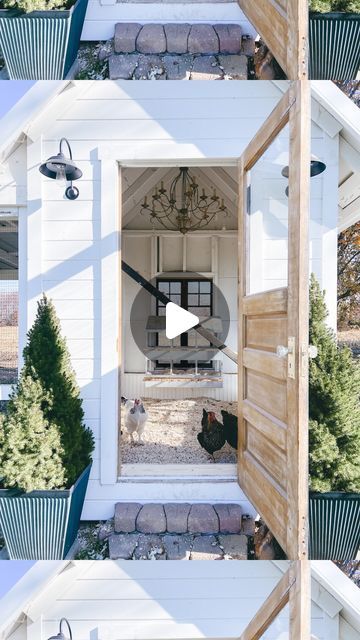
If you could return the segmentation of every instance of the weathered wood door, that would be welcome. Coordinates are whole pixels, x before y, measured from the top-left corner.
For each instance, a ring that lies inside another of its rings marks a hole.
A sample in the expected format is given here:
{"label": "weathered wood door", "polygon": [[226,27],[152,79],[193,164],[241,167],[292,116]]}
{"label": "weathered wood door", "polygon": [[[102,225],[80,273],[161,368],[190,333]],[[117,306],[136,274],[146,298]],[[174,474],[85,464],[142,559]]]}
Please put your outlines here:
{"label": "weathered wood door", "polygon": [[310,636],[311,614],[310,561],[294,561],[251,621],[241,636],[239,640],[260,640],[279,614],[288,603],[289,605],[289,640],[309,640]]}
{"label": "weathered wood door", "polygon": [[240,7],[258,32],[290,80],[303,79],[308,78],[308,4],[306,0],[255,0],[239,0]]}
{"label": "weathered wood door", "polygon": [[[246,149],[240,160],[239,229],[239,283],[238,287],[239,337],[238,372],[239,426],[238,469],[240,485],[291,560],[307,558],[307,525],[308,491],[307,487],[308,423],[308,212],[310,165],[310,140],[309,87],[307,82],[295,81],[288,90]],[[287,286],[251,293],[249,283],[249,261],[252,251],[258,251],[259,244],[249,240],[249,190],[251,186],[251,171],[286,127],[288,134],[288,163],[289,169],[287,222]]]}

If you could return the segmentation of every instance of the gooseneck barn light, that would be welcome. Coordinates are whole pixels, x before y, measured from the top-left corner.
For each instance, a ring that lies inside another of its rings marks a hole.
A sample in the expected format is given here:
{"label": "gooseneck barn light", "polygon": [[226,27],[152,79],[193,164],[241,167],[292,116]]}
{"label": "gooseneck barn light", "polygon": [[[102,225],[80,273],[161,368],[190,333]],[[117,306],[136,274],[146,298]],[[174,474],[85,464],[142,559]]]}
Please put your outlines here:
{"label": "gooseneck barn light", "polygon": [[[79,190],[73,186],[72,182],[82,177],[82,172],[75,164],[72,157],[72,151],[68,140],[64,137],[60,139],[59,148],[59,154],[52,156],[38,168],[40,172],[47,177],[59,181],[70,181],[70,186],[67,187],[65,191],[65,196],[71,200],[75,200],[79,195]],[[63,151],[63,145],[66,144],[68,149],[69,157],[66,157]]]}
{"label": "gooseneck barn light", "polygon": [[53,636],[52,636],[47,640],[66,640],[66,637],[63,631],[63,627],[65,623],[68,629],[68,636],[69,640],[72,640],[72,631],[69,623],[67,619],[65,618],[61,618],[60,620],[59,627],[59,631],[57,635]]}
{"label": "gooseneck barn light", "polygon": [[[326,168],[326,164],[320,160],[316,155],[312,155],[310,165],[310,177],[314,177],[324,172]],[[289,179],[289,166],[285,166],[281,172],[282,176]],[[287,198],[289,193],[289,188],[288,185],[285,191]]]}

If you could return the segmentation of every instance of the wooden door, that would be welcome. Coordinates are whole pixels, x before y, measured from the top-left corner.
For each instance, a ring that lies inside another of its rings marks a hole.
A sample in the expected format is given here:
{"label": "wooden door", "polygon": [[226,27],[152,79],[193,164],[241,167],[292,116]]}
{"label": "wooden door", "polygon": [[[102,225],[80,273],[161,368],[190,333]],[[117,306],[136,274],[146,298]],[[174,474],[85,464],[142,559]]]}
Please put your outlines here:
{"label": "wooden door", "polygon": [[311,616],[310,612],[311,608],[310,561],[296,561],[291,563],[289,568],[251,621],[241,636],[239,640],[260,640],[279,614],[288,603],[289,605],[289,640],[309,640],[310,636]]}
{"label": "wooden door", "polygon": [[249,20],[255,28],[280,65],[287,76],[291,80],[304,79],[308,78],[308,4],[306,0],[255,0],[239,0],[239,5]]}
{"label": "wooden door", "polygon": [[[239,327],[238,381],[239,419],[238,473],[240,485],[290,559],[295,560],[307,557],[308,462],[308,210],[310,167],[310,134],[309,86],[307,82],[298,81],[293,83],[246,149],[240,160],[239,235],[239,283],[238,287]],[[258,248],[249,245],[248,185],[251,179],[250,172],[287,124],[289,147],[288,161],[289,167],[287,262],[287,286],[250,294],[249,289],[249,260],[251,252]],[[289,354],[285,354],[281,346],[289,349]]]}

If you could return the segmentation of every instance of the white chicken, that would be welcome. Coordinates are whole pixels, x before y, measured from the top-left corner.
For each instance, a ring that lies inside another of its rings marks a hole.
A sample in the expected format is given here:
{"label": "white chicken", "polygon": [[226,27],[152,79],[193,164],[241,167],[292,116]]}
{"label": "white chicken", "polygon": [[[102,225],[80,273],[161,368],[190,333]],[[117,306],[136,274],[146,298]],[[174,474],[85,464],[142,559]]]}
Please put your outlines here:
{"label": "white chicken", "polygon": [[[143,445],[144,443],[142,437],[148,417],[148,415],[143,404],[140,399],[130,400],[122,396],[121,400],[126,409],[125,426],[130,435],[132,445]],[[134,439],[134,434],[136,431],[138,436],[137,443]]]}

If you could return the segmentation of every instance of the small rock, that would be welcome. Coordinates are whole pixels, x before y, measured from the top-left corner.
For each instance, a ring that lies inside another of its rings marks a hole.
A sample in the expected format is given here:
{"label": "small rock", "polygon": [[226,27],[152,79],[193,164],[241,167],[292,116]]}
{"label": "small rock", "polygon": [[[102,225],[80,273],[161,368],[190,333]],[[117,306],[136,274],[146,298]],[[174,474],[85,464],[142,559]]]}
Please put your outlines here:
{"label": "small rock", "polygon": [[138,539],[138,534],[113,534],[109,539],[109,556],[111,560],[115,560],[120,559],[127,560],[131,558],[137,545]]}
{"label": "small rock", "polygon": [[134,75],[134,79],[138,80],[159,79],[166,79],[162,62],[159,56],[151,55],[138,55],[138,64]]}
{"label": "small rock", "polygon": [[233,54],[238,54],[241,52],[242,36],[242,31],[240,25],[232,24],[215,24],[214,28],[219,40],[219,49],[220,53]]}
{"label": "small rock", "polygon": [[139,534],[137,541],[137,546],[135,550],[134,558],[138,560],[141,559],[160,559],[161,555],[165,560],[164,546],[160,537],[156,535],[145,535]]}
{"label": "small rock", "polygon": [[136,49],[141,53],[148,54],[157,53],[157,54],[166,52],[166,40],[164,28],[161,24],[147,24],[142,27],[136,41]]}
{"label": "small rock", "polygon": [[121,79],[126,80],[131,79],[138,65],[139,56],[136,54],[118,54],[116,55],[112,55],[109,60],[109,76],[111,80]]}
{"label": "small rock", "polygon": [[136,519],[142,507],[141,503],[117,503],[115,506],[115,533],[130,533],[136,531]]}
{"label": "small rock", "polygon": [[200,24],[196,25],[192,25],[190,31],[188,38],[188,49],[189,53],[211,54],[215,54],[219,53],[219,39],[212,25],[205,24]]}
{"label": "small rock", "polygon": [[166,554],[168,560],[190,560],[190,555],[191,547],[193,539],[191,536],[187,536],[165,535],[162,539]]}
{"label": "small rock", "polygon": [[115,30],[114,47],[116,53],[132,53],[136,51],[136,40],[139,33],[142,28],[142,25],[137,23],[119,23],[115,25]]}
{"label": "small rock", "polygon": [[210,80],[221,79],[223,75],[220,69],[214,56],[200,56],[195,58],[191,73],[191,80]]}
{"label": "small rock", "polygon": [[111,535],[114,533],[114,519],[110,519],[105,522],[101,523],[101,524],[98,531],[98,537],[99,541],[103,541],[107,539]]}
{"label": "small rock", "polygon": [[197,536],[194,540],[190,558],[192,560],[217,560],[222,559],[223,555],[222,551],[217,543],[215,536]]}
{"label": "small rock", "polygon": [[169,533],[177,533],[179,534],[188,532],[188,516],[190,511],[191,505],[184,503],[170,503],[164,505],[166,520],[167,525],[166,528]]}
{"label": "small rock", "polygon": [[193,504],[188,517],[188,529],[189,533],[219,533],[219,519],[212,505],[206,504]]}
{"label": "small rock", "polygon": [[168,80],[189,80],[193,60],[193,56],[184,55],[178,56],[166,55],[162,57],[165,73]]}
{"label": "small rock", "polygon": [[241,518],[242,514],[240,505],[234,504],[218,504],[213,506],[219,518],[219,532],[224,533],[235,534],[240,533],[241,529]]}
{"label": "small rock", "polygon": [[220,545],[224,552],[225,556],[230,556],[234,559],[243,560],[248,560],[248,538],[244,535],[233,534],[231,535],[219,535],[219,541]]}
{"label": "small rock", "polygon": [[176,53],[178,54],[187,53],[188,49],[188,37],[190,32],[191,26],[190,24],[184,24],[165,24],[164,27],[166,39],[167,46],[166,47],[168,53]]}
{"label": "small rock", "polygon": [[255,53],[255,40],[251,36],[247,35],[242,37],[242,53],[247,56],[253,57]]}
{"label": "small rock", "polygon": [[255,521],[253,517],[246,515],[242,517],[242,533],[249,536],[254,536],[255,532]]}
{"label": "small rock", "polygon": [[223,70],[225,75],[228,79],[239,80],[246,80],[248,77],[248,60],[247,56],[243,55],[219,55],[219,61],[220,65]]}
{"label": "small rock", "polygon": [[109,39],[108,41],[100,45],[98,52],[98,59],[101,61],[107,60],[114,52],[114,39]]}
{"label": "small rock", "polygon": [[136,528],[139,532],[144,533],[162,533],[166,531],[166,520],[164,508],[161,504],[145,504],[141,509],[137,517],[136,524]]}

